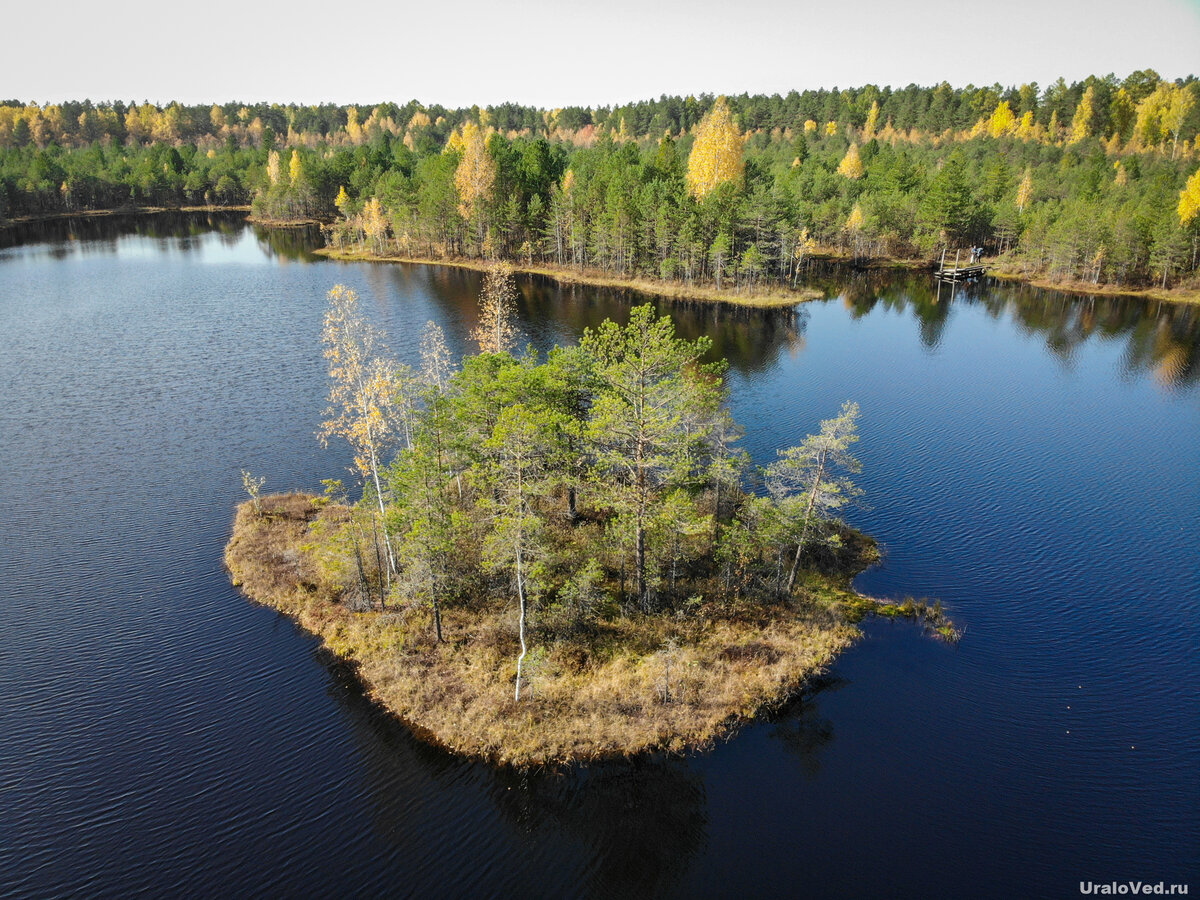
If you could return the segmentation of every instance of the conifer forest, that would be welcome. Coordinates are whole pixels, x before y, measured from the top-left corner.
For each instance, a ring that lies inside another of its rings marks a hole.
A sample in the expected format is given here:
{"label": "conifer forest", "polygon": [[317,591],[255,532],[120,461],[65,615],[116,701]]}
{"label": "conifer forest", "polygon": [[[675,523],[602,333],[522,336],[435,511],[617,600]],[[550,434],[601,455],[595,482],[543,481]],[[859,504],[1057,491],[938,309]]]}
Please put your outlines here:
{"label": "conifer forest", "polygon": [[513,104],[453,109],[410,102],[352,106],[253,104],[199,106],[77,102],[38,106],[10,100],[0,105],[0,221],[103,209],[249,205],[264,222],[318,221],[327,225],[331,249],[367,255],[543,264],[743,292],[795,285],[812,257],[931,260],[943,249],[978,247],[1021,275],[1056,281],[1133,288],[1190,286],[1200,259],[1200,86],[1193,76],[1173,83],[1145,70],[1066,83],[954,88],[949,85],[794,91],[785,95],[667,97],[615,107],[542,109]]}

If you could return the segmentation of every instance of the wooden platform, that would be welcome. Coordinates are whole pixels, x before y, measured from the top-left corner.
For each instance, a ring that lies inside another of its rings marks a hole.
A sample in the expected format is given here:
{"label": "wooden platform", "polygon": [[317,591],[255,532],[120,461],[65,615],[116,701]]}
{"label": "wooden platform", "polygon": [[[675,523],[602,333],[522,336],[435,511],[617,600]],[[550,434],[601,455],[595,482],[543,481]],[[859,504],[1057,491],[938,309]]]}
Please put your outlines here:
{"label": "wooden platform", "polygon": [[[982,276],[986,271],[986,267],[982,263],[974,262],[964,266],[959,265],[961,249],[955,251],[954,262],[951,267],[946,268],[946,256],[948,248],[943,247],[941,257],[934,276],[941,280],[955,282]],[[974,256],[973,249],[967,256]]]}
{"label": "wooden platform", "polygon": [[956,281],[979,277],[986,273],[986,266],[982,264],[974,264],[972,265],[948,268],[939,268],[935,273],[936,277],[943,280],[950,281]]}

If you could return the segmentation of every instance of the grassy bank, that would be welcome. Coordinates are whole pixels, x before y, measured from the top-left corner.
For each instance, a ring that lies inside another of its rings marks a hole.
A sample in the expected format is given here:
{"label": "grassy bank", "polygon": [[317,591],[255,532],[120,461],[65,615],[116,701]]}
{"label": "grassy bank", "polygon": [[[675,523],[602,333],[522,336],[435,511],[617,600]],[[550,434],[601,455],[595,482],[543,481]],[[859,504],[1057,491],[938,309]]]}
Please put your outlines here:
{"label": "grassy bank", "polygon": [[[606,273],[545,264],[530,265],[511,262],[514,272],[545,276],[560,283],[632,290],[642,294],[670,299],[725,303],[736,306],[759,308],[781,308],[824,297],[824,292],[811,288],[757,290],[738,293],[728,289],[719,291],[712,285],[690,285],[642,277],[621,277]],[[1184,286],[1166,289],[1150,287],[1142,289],[1086,282],[1054,281],[1036,273],[1027,273],[1005,264],[988,261],[988,274],[1003,280],[1021,282],[1035,287],[1078,294],[1137,297],[1175,303],[1200,303],[1200,289]],[[341,261],[403,263],[446,266],[486,271],[489,264],[485,260],[458,258],[425,258],[409,256],[376,255],[360,250],[341,250],[324,248],[313,251],[318,255]],[[863,269],[882,270],[890,269],[916,271],[931,269],[935,264],[925,258],[888,257],[856,258],[830,251],[813,254],[815,260]]]}
{"label": "grassy bank", "polygon": [[1165,289],[1157,287],[1137,288],[1090,282],[1052,280],[1036,273],[1026,273],[1016,266],[1000,262],[989,269],[989,274],[1001,280],[1021,282],[1039,288],[1083,295],[1129,297],[1136,297],[1174,303],[1200,304],[1200,288],[1184,285]]}
{"label": "grassy bank", "polygon": [[247,222],[264,227],[285,229],[290,228],[301,228],[311,226],[319,226],[325,223],[321,219],[313,218],[293,218],[281,219],[251,214],[246,217]]}
{"label": "grassy bank", "polygon": [[[644,277],[624,277],[604,272],[544,264],[528,264],[509,260],[514,272],[544,276],[566,285],[582,285],[635,291],[642,294],[676,300],[688,300],[723,303],[741,307],[780,308],[823,297],[823,292],[809,288],[788,289],[782,288],[738,292],[727,289],[718,291],[714,285],[689,285],[677,282]],[[364,251],[323,248],[314,253],[336,260],[402,263],[448,266],[483,271],[489,269],[489,261],[454,257],[440,258],[425,258],[408,256],[376,255]]]}
{"label": "grassy bank", "polygon": [[853,623],[871,603],[849,589],[849,577],[810,575],[797,598],[785,603],[722,606],[705,602],[693,616],[628,614],[599,620],[588,630],[543,643],[544,656],[532,669],[532,694],[515,703],[512,692],[518,646],[516,603],[498,598],[482,613],[443,608],[444,644],[436,643],[426,607],[395,607],[354,612],[342,602],[341,589],[323,578],[319,558],[338,521],[347,515],[347,509],[300,494],[263,497],[261,514],[248,502],[239,506],[225,559],[233,580],[250,598],[283,612],[321,640],[334,654],[354,664],[369,693],[423,736],[455,752],[500,763],[528,766],[627,755],[658,749],[677,751],[706,746],[749,718],[792,697],[857,637]]}

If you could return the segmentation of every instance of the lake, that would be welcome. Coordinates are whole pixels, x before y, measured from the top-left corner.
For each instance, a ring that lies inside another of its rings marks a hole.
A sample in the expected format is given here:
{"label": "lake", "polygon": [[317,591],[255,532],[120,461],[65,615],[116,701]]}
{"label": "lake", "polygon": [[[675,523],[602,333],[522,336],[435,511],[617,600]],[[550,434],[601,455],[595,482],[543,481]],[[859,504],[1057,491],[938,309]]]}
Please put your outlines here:
{"label": "lake", "polygon": [[[327,384],[318,338],[327,289],[339,281],[357,290],[399,358],[414,363],[423,323],[438,321],[456,352],[468,351],[480,275],[444,267],[344,264],[311,257],[312,231],[260,231],[231,214],[59,222],[0,235],[0,385],[0,690],[0,894],[21,897],[149,894],[174,896],[743,896],[983,898],[1078,896],[1079,881],[1200,882],[1200,307],[1081,297],[992,282],[941,291],[925,273],[813,273],[830,298],[779,313],[660,303],[686,336],[710,335],[730,366],[731,410],[747,431],[744,445],[762,465],[854,398],[862,407],[858,450],[868,505],[848,517],[884,544],[886,561],[856,582],[874,596],[939,598],[966,634],[956,647],[932,640],[911,624],[868,621],[863,639],[801,700],[707,752],[524,775],[461,761],[422,743],[366,699],[357,681],[284,617],[242,599],[221,566],[243,467],[267,478],[266,490],[309,489],[347,473],[348,448],[316,441]],[[522,279],[520,311],[525,338],[538,349],[577,340],[583,328],[629,315],[628,295]]]}

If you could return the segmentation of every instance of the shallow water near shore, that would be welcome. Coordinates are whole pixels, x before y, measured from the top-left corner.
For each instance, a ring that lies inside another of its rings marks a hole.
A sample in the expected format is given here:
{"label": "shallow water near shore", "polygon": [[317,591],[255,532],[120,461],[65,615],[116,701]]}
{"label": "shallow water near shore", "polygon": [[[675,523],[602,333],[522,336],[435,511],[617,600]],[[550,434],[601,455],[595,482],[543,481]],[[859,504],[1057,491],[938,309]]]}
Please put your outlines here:
{"label": "shallow water near shore", "polygon": [[[804,436],[848,398],[860,402],[866,507],[850,519],[885,544],[886,562],[856,582],[867,594],[939,598],[967,634],[952,648],[908,625],[875,620],[808,697],[707,753],[524,775],[459,761],[421,742],[364,698],[356,681],[287,620],[240,597],[220,566],[243,467],[267,478],[266,490],[319,489],[320,478],[345,476],[346,448],[321,449],[314,434],[324,406],[325,378],[318,340],[325,291],[339,281],[356,289],[401,359],[414,362],[421,326],[433,318],[460,352],[474,323],[478,273],[439,267],[336,263],[311,257],[313,231],[255,229],[233,214],[48,222],[0,245],[0,314],[3,318],[0,497],[0,894],[346,895],[1075,897],[1079,881],[1200,881],[1200,730],[1196,662],[1200,644],[1200,308],[1114,298],[1087,299],[1002,283],[941,290],[923,273],[813,273],[831,299],[773,313],[661,303],[687,337],[708,334],[730,366],[731,405],[757,463]],[[520,309],[526,338],[541,350],[629,310],[627,295],[524,279]]]}

